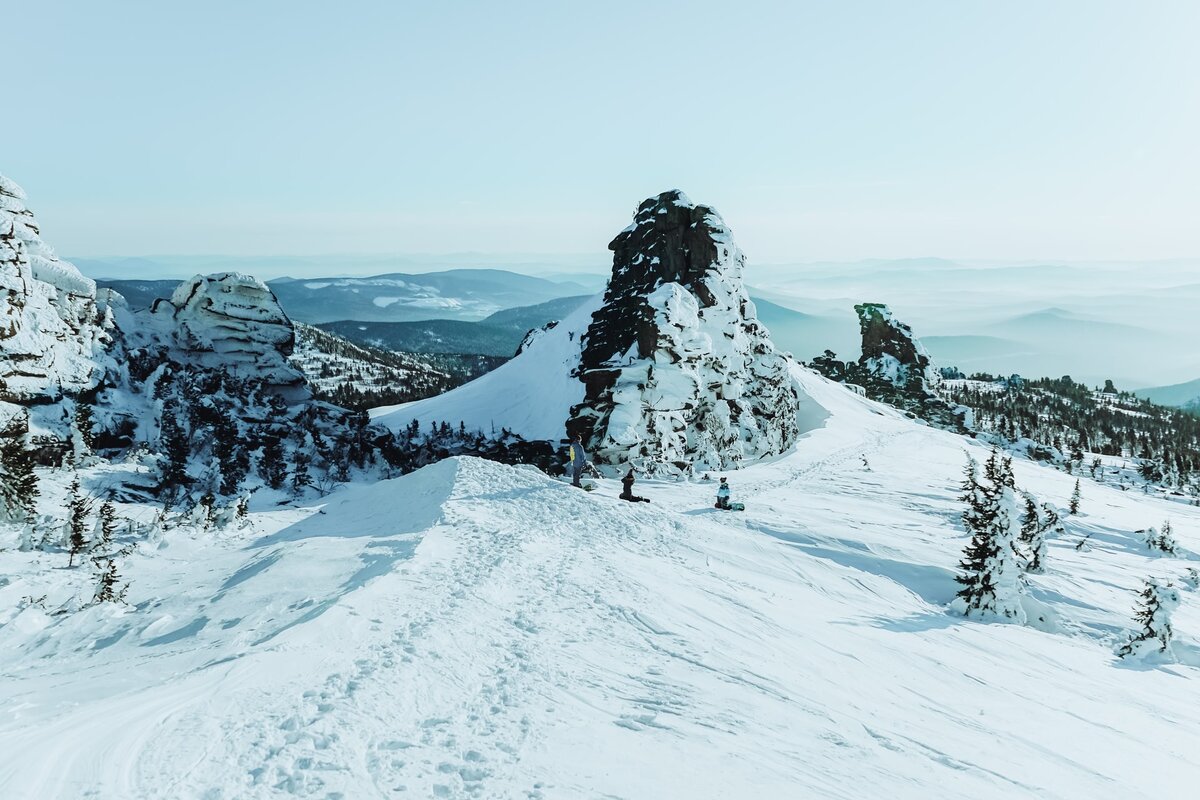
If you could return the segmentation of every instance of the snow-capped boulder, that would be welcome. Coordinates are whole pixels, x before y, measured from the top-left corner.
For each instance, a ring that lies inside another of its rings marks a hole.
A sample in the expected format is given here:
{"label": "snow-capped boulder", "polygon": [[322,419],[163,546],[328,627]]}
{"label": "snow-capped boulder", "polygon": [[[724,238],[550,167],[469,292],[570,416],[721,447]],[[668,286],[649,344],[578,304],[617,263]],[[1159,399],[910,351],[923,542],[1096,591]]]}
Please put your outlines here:
{"label": "snow-capped boulder", "polygon": [[64,394],[77,394],[95,389],[115,365],[109,351],[113,343],[113,320],[107,304],[97,299],[96,285],[68,262],[59,259],[41,238],[39,227],[31,211],[25,205],[25,194],[17,184],[0,175],[0,398],[23,403],[52,401]]}
{"label": "snow-capped boulder", "polygon": [[633,464],[653,474],[682,475],[694,470],[734,468],[747,460],[780,453],[796,439],[799,398],[786,357],[776,351],[742,284],[744,257],[720,216],[710,207],[695,204],[679,191],[670,191],[642,202],[632,223],[608,245],[614,253],[613,271],[603,302],[583,335],[578,376],[586,386],[584,400],[571,409],[568,432],[581,435],[600,465]]}
{"label": "snow-capped boulder", "polygon": [[298,385],[304,381],[303,374],[288,361],[295,344],[295,330],[272,291],[259,279],[239,273],[228,272],[205,276],[197,276],[180,284],[171,297],[168,308],[161,302],[154,309],[155,316],[169,312],[173,315],[175,343],[187,360],[205,368],[224,369],[240,377],[258,379],[273,385]]}

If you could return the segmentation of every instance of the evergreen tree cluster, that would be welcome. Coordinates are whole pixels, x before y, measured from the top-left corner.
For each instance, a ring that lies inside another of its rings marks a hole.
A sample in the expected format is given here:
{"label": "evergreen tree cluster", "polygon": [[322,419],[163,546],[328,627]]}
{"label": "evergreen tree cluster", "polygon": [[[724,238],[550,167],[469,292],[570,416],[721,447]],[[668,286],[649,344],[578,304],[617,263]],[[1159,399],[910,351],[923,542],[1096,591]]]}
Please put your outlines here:
{"label": "evergreen tree cluster", "polygon": [[980,476],[979,464],[969,456],[960,497],[965,506],[962,517],[964,527],[971,537],[960,563],[962,573],[956,579],[960,586],[954,606],[965,615],[984,619],[1026,623],[1027,617],[1021,600],[1026,588],[1026,573],[1043,573],[1046,556],[1046,533],[1063,531],[1059,514],[1048,504],[1040,504],[1030,493],[1022,493],[1024,513],[1018,510],[1017,491],[1011,458],[1001,457],[998,451],[993,450]]}
{"label": "evergreen tree cluster", "polygon": [[155,398],[160,402],[159,433],[155,451],[160,454],[160,489],[164,494],[179,497],[192,493],[232,496],[239,494],[252,468],[266,485],[279,490],[289,485],[299,492],[319,477],[339,481],[349,481],[352,469],[364,469],[374,458],[377,438],[387,433],[370,428],[366,412],[352,412],[320,401],[292,405],[260,382],[239,379],[222,370],[179,370],[164,368],[154,384]]}
{"label": "evergreen tree cluster", "polygon": [[[1099,391],[1067,378],[1026,380],[1015,377],[1003,379],[978,373],[969,380],[944,383],[940,391],[949,401],[973,409],[975,430],[1000,436],[1009,442],[1031,441],[1039,446],[1030,450],[1032,456],[1081,469],[1087,452],[1138,459],[1142,476],[1149,481],[1191,492],[1200,492],[1200,418],[1180,410],[1157,405],[1126,392]],[[1100,467],[1094,460],[1089,467],[1095,477]]]}
{"label": "evergreen tree cluster", "polygon": [[502,427],[498,433],[486,434],[481,431],[469,431],[461,421],[456,427],[445,421],[432,421],[426,428],[417,420],[413,420],[405,429],[395,434],[388,443],[386,453],[387,461],[402,472],[408,472],[430,463],[453,456],[467,455],[507,464],[531,464],[549,473],[562,472],[561,462],[550,442],[530,441]]}

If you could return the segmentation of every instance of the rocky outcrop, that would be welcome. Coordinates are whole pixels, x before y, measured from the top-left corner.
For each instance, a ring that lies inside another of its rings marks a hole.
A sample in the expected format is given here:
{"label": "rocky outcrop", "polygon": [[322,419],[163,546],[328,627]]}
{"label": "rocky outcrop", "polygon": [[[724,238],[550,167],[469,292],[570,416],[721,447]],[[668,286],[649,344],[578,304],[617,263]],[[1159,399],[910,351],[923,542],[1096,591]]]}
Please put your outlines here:
{"label": "rocky outcrop", "polygon": [[854,306],[859,319],[862,341],[862,354],[858,362],[866,374],[876,379],[888,382],[897,387],[912,387],[918,390],[928,390],[939,381],[937,374],[931,367],[931,360],[926,350],[916,338],[910,326],[897,320],[887,305],[876,303],[865,303]]}
{"label": "rocky outcrop", "polygon": [[846,378],[851,383],[862,384],[868,397],[893,405],[933,424],[961,432],[966,428],[964,409],[951,406],[934,391],[941,379],[927,352],[908,325],[896,319],[887,305],[878,303],[863,303],[855,306],[862,336],[862,354],[855,369],[848,370]]}
{"label": "rocky outcrop", "polygon": [[95,283],[81,274],[73,265],[58,258],[41,238],[39,227],[31,211],[25,205],[25,194],[14,182],[0,175],[0,400],[28,403],[50,402],[64,395],[76,395],[96,389],[115,364],[110,351],[114,342],[113,319],[106,302],[97,298]]}
{"label": "rocky outcrop", "polygon": [[295,347],[295,330],[273,293],[263,282],[251,276],[232,272],[196,277],[179,284],[168,303],[158,303],[152,311],[156,317],[170,312],[174,325],[174,341],[182,360],[207,369],[223,369],[240,378],[255,379],[274,386],[294,386],[303,383],[304,375],[287,360]]}
{"label": "rocky outcrop", "polygon": [[790,360],[776,352],[742,284],[744,257],[720,216],[710,207],[694,204],[678,190],[643,201],[630,225],[612,241],[613,271],[604,299],[583,336],[577,376],[585,383],[585,400],[571,409],[567,432],[581,435],[598,463],[618,467],[630,463],[652,474],[684,475],[695,470],[728,468],[787,449],[797,436],[798,392],[789,374]]}

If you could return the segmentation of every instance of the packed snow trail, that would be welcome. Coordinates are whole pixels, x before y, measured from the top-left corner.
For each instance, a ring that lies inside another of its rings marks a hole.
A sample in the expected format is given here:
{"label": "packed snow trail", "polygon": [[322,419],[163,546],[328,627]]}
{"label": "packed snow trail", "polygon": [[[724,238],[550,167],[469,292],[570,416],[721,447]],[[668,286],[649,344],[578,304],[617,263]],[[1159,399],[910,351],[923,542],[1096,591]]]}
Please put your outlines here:
{"label": "packed snow trail", "polygon": [[[1179,575],[1200,549],[1198,510],[1087,482],[1084,515],[1069,519],[1067,537],[1050,541],[1046,575],[1033,578],[1029,601],[1044,613],[1038,627],[979,624],[946,613],[965,536],[958,524],[957,486],[969,441],[917,425],[813,378],[806,390],[832,412],[826,425],[803,438],[794,454],[729,475],[744,515],[714,511],[715,482],[638,482],[651,505],[620,502],[614,480],[587,494],[528,469],[453,458],[399,479],[338,490],[315,508],[258,512],[255,532],[223,536],[168,531],[164,548],[131,564],[133,610],[93,609],[53,621],[28,608],[0,628],[0,783],[5,798],[418,798],[1045,797],[1182,796],[1200,770],[1200,598],[1189,591],[1175,620],[1180,664],[1150,670],[1116,663],[1110,648],[1129,630],[1135,590],[1147,574]],[[1018,462],[1017,482],[1045,500],[1064,506],[1074,477]],[[1186,556],[1154,559],[1131,531],[1171,517]],[[3,600],[35,588],[21,576],[0,590]],[[1092,551],[1074,549],[1091,532]]]}

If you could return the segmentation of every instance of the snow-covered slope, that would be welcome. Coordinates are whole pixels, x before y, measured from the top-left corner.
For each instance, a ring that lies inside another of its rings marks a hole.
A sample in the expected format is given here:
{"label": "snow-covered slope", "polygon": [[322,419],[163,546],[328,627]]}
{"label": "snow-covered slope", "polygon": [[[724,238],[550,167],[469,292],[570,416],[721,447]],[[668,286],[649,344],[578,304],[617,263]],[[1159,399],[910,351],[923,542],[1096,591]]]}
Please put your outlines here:
{"label": "snow-covered slope", "polygon": [[411,403],[374,409],[371,418],[395,431],[403,428],[412,420],[462,422],[469,428],[486,432],[503,427],[527,439],[558,440],[566,435],[565,424],[569,409],[584,399],[584,385],[572,374],[579,364],[581,337],[603,297],[598,295],[568,316],[559,324],[538,337],[517,357],[471,382],[442,395]]}
{"label": "snow-covered slope", "polygon": [[[309,509],[256,509],[247,528],[210,532],[174,527],[155,545],[145,541],[126,563],[130,607],[104,605],[56,618],[50,612],[85,587],[86,572],[63,569],[57,555],[0,552],[0,780],[6,798],[263,798],[278,797],[623,798],[862,797],[1093,798],[1191,796],[1200,766],[1200,596],[1187,590],[1175,619],[1177,664],[1137,667],[1115,660],[1142,577],[1181,577],[1200,554],[1200,510],[1083,480],[1083,509],[1049,545],[1045,574],[1032,576],[1027,606],[1046,621],[1032,627],[975,623],[946,611],[965,538],[956,497],[965,451],[986,455],[969,440],[914,423],[805,371],[796,371],[802,390],[831,414],[786,456],[731,475],[744,515],[716,512],[707,482],[645,482],[637,487],[653,504],[621,503],[614,482],[587,494],[526,469],[456,458],[391,481],[341,489]],[[1017,485],[1061,507],[1075,477],[1018,461]],[[1133,532],[1171,518],[1181,556],[1153,557]],[[155,509],[122,505],[119,513],[149,520]]]}

